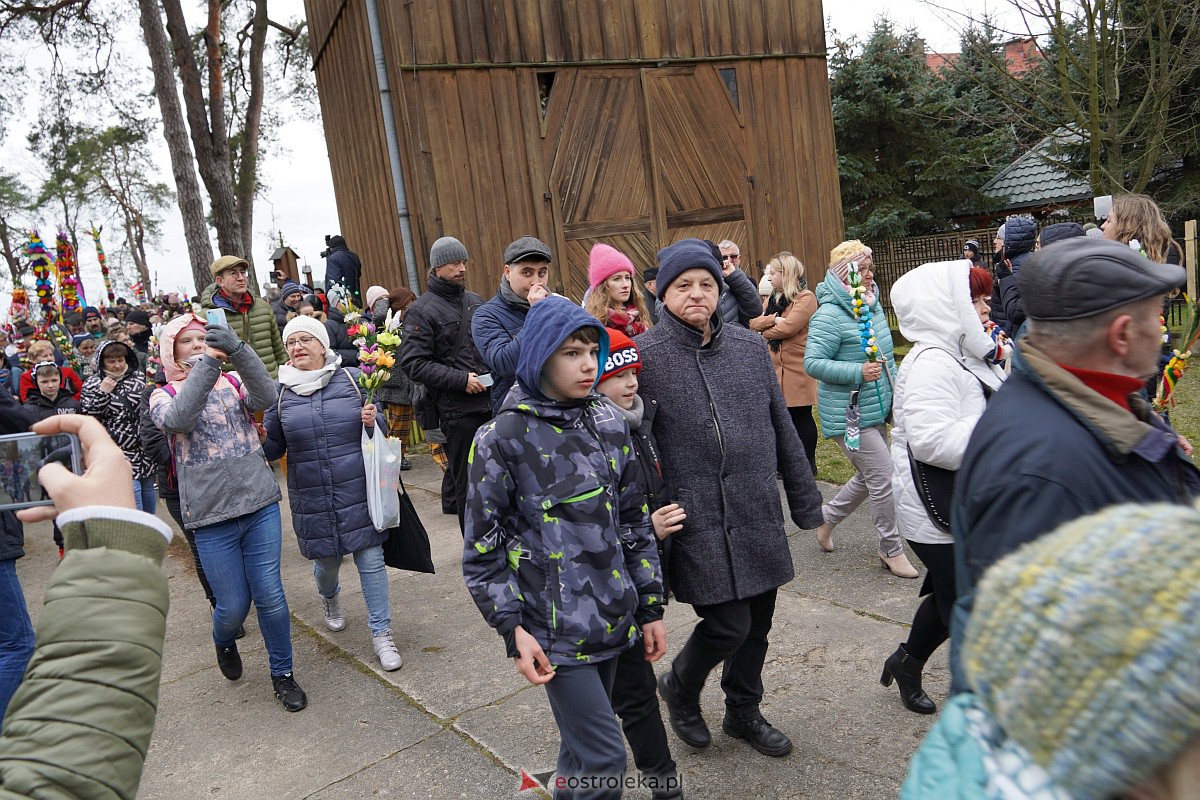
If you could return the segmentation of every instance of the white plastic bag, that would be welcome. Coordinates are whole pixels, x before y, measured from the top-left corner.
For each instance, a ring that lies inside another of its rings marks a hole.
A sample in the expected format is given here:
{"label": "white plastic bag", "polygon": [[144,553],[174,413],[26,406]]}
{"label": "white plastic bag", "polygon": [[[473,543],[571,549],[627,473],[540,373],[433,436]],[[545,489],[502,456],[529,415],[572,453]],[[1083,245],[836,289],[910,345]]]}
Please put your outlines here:
{"label": "white plastic bag", "polygon": [[381,531],[398,526],[400,521],[399,478],[402,455],[402,443],[399,439],[387,437],[377,424],[373,429],[373,435],[369,435],[364,425],[361,441],[366,477],[368,506],[370,517],[376,529]]}

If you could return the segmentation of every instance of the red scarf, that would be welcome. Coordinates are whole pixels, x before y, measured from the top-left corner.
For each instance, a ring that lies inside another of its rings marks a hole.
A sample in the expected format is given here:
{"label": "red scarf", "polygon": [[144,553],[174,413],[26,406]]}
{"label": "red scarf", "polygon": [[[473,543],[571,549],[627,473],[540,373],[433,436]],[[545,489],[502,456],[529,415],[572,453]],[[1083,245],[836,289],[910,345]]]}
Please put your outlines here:
{"label": "red scarf", "polygon": [[631,304],[626,306],[624,310],[612,307],[608,307],[608,323],[611,327],[621,330],[628,336],[632,337],[645,332],[648,328],[639,318],[640,314],[636,306]]}
{"label": "red scarf", "polygon": [[1132,411],[1129,402],[1129,396],[1143,388],[1145,384],[1143,380],[1126,376],[1083,369],[1060,364],[1058,365],[1079,379],[1089,388],[1105,397],[1128,411]]}
{"label": "red scarf", "polygon": [[248,292],[243,294],[241,300],[234,299],[222,289],[218,293],[224,298],[229,301],[233,311],[240,314],[248,314],[254,302],[254,297]]}

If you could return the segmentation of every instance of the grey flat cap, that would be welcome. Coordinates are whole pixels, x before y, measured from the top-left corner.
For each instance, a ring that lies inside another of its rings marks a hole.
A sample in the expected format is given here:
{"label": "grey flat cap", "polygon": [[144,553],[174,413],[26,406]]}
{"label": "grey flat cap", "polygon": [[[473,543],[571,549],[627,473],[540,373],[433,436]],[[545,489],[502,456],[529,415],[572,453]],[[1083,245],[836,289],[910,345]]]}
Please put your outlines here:
{"label": "grey flat cap", "polygon": [[1087,237],[1076,237],[1060,241],[1038,251],[1021,267],[1017,279],[1021,297],[1028,317],[1035,320],[1058,321],[1087,318],[1140,300],[1167,293],[1184,284],[1187,275],[1181,267],[1156,263],[1121,243]]}
{"label": "grey flat cap", "polygon": [[530,259],[549,263],[553,260],[549,249],[545,243],[535,237],[526,235],[516,240],[506,247],[503,257],[505,264],[513,264]]}

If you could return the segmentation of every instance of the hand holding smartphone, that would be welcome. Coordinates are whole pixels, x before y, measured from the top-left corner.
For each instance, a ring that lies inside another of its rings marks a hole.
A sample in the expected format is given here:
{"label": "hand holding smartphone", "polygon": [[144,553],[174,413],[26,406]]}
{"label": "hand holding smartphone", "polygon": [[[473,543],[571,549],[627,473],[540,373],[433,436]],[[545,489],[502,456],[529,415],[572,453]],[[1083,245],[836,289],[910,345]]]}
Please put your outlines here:
{"label": "hand holding smartphone", "polygon": [[24,507],[17,514],[25,523],[52,520],[58,513],[90,505],[116,506],[131,509],[135,508],[132,481],[132,469],[122,450],[115,444],[98,420],[84,415],[67,414],[53,416],[34,425],[32,433],[40,435],[69,434],[77,438],[82,454],[82,465],[86,468],[81,475],[53,460],[38,471],[36,479],[49,495],[54,504]]}
{"label": "hand holding smartphone", "polygon": [[228,327],[228,323],[225,310],[220,308],[215,309],[209,309],[206,313],[207,322],[210,324]]}

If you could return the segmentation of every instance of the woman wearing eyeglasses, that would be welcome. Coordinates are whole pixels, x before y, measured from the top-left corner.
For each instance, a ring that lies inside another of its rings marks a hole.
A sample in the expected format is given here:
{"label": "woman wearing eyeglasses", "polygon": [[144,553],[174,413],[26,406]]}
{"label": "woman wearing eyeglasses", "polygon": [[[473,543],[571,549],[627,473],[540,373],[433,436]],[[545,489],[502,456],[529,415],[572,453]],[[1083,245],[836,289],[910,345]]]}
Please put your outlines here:
{"label": "woman wearing eyeglasses", "polygon": [[878,537],[878,554],[884,568],[900,578],[916,578],[919,574],[906,557],[896,523],[892,492],[892,464],[885,426],[893,396],[893,348],[889,324],[879,302],[871,249],[858,240],[849,240],[832,249],[826,278],[816,289],[819,307],[811,319],[804,363],[806,372],[818,381],[818,409],[822,434],[836,442],[857,472],[822,509],[824,523],[816,531],[817,544],[827,552],[833,551],[832,530],[869,497]]}
{"label": "woman wearing eyeglasses", "polygon": [[388,534],[375,529],[367,507],[367,485],[361,445],[362,426],[373,427],[378,419],[375,404],[366,404],[358,384],[359,370],[341,367],[341,358],[331,347],[327,327],[310,317],[298,316],[287,324],[282,335],[289,360],[279,369],[279,396],[265,414],[266,439],[263,446],[269,460],[288,455],[287,479],[293,526],[301,553],[313,562],[313,572],[328,629],[341,632],[347,626],[339,601],[339,571],[345,556],[352,553],[359,575],[373,647],[384,671],[398,670],[403,662],[392,638],[389,587],[382,546]]}

